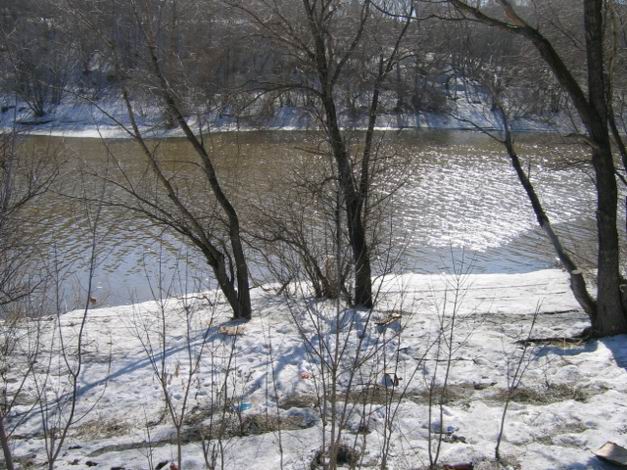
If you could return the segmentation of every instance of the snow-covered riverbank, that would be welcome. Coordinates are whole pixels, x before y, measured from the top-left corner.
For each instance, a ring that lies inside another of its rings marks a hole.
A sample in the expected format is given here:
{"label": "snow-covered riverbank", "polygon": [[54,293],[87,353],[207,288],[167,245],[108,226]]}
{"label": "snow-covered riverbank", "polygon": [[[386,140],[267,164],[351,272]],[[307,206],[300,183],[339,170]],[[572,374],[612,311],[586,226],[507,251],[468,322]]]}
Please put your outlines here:
{"label": "snow-covered riverbank", "polygon": [[[516,341],[527,337],[536,311],[539,311],[533,337],[570,337],[588,325],[568,287],[567,276],[558,269],[519,274],[489,274],[458,277],[410,274],[388,279],[381,285],[381,300],[373,313],[348,310],[337,315],[333,303],[312,303],[297,296],[290,303],[266,289],[253,290],[254,318],[235,333],[226,305],[211,294],[191,297],[187,302],[171,299],[161,306],[153,302],[90,311],[87,319],[85,370],[80,391],[79,410],[93,408],[71,431],[57,468],[144,469],[176,460],[175,429],[164,408],[163,391],[154,371],[165,365],[165,383],[174,408],[180,411],[186,396],[190,350],[195,358],[204,344],[203,355],[190,381],[186,423],[183,427],[183,469],[205,468],[201,441],[220,429],[225,469],[308,469],[322,443],[321,386],[324,377],[317,348],[324,339],[329,345],[346,344],[337,393],[350,404],[342,441],[357,450],[362,468],[379,466],[390,422],[392,431],[388,469],[426,468],[429,462],[427,449],[429,437],[437,440],[439,429],[444,429],[440,463],[447,464],[473,463],[475,469],[493,468],[494,448],[509,384],[523,349]],[[609,440],[627,446],[627,336],[577,344],[556,341],[528,349],[530,360],[519,388],[512,393],[501,453],[514,469],[570,469],[607,468],[591,452]],[[21,462],[42,463],[45,459],[39,419],[36,414],[14,435],[15,453]],[[450,374],[440,423],[438,406],[434,404],[429,418],[429,385],[435,374],[437,402],[449,351],[441,331],[448,337],[455,312]],[[66,342],[76,332],[83,313],[78,311],[65,314],[61,320]],[[64,376],[55,373],[50,376],[49,395],[53,399]],[[395,388],[389,384],[394,373],[401,379]],[[27,395],[18,411],[29,408]],[[53,321],[47,321],[43,329],[52,331]],[[206,300],[218,300],[211,308]],[[368,360],[354,361],[359,354]],[[26,394],[33,393],[31,381]]]}
{"label": "snow-covered riverbank", "polygon": [[[17,122],[19,131],[33,135],[45,135],[65,137],[100,138],[129,138],[122,126],[131,127],[124,103],[117,97],[90,102],[76,98],[66,98],[62,104],[51,106],[48,115],[36,118],[24,102],[5,97],[0,103],[4,103],[0,115],[0,128],[9,129]],[[481,104],[472,103],[467,99],[461,98],[451,104],[449,113],[382,114],[378,119],[377,130],[424,129],[477,130],[478,126],[491,129],[499,126],[499,121]],[[214,132],[265,130],[308,130],[317,128],[318,124],[305,109],[285,106],[275,108],[272,115],[262,118],[243,118],[227,113],[210,112],[203,116],[203,127]],[[140,129],[148,136],[156,138],[182,137],[183,133],[178,128],[168,129],[164,127],[161,111],[155,105],[146,105],[138,102],[135,109]],[[555,132],[561,129],[547,120],[518,119],[513,122],[513,129],[523,132]],[[366,129],[367,115],[354,119],[343,118],[344,126],[356,129]],[[189,122],[193,128],[198,128],[196,117],[190,117]]]}

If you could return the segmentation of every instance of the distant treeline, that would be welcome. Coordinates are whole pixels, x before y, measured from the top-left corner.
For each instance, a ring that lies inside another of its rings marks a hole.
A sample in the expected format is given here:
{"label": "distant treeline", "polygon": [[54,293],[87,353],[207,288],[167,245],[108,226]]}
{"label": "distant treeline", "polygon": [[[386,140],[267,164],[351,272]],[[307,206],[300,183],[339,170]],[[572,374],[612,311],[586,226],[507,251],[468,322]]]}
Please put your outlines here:
{"label": "distant treeline", "polygon": [[[310,90],[317,87],[317,75],[295,51],[316,47],[305,33],[307,26],[301,1],[255,1],[159,0],[156,43],[148,46],[139,25],[136,2],[125,0],[4,0],[0,9],[0,94],[7,105],[14,96],[27,104],[37,118],[45,115],[66,98],[97,100],[119,97],[122,84],[137,96],[150,100],[158,84],[151,82],[149,46],[153,49],[183,109],[195,114],[199,109],[218,110],[258,119],[273,114],[278,107],[312,108]],[[415,2],[415,17],[402,41],[394,72],[387,75],[381,90],[383,110],[389,113],[446,112],[454,101],[481,102],[494,95],[505,96],[508,103],[521,115],[548,116],[567,111],[568,100],[543,61],[523,38],[478,22],[454,21],[448,2]],[[340,3],[329,33],[339,50],[349,48],[358,28],[366,28],[344,67],[351,73],[342,73],[335,88],[336,98],[345,116],[366,116],[379,55],[395,47],[398,26],[406,9],[405,1],[373,1],[367,23],[360,22],[364,2],[353,0]],[[585,75],[584,37],[580,2],[548,0],[541,2],[518,1],[517,11],[549,37],[572,67]],[[616,57],[612,62],[613,86],[619,90],[624,79],[625,6],[617,2],[612,20],[610,53]],[[500,17],[506,15],[498,4],[484,1],[484,10]],[[280,37],[273,25],[289,24],[292,29]],[[302,36],[302,48],[290,47]],[[166,123],[173,120],[164,110],[163,117]]]}

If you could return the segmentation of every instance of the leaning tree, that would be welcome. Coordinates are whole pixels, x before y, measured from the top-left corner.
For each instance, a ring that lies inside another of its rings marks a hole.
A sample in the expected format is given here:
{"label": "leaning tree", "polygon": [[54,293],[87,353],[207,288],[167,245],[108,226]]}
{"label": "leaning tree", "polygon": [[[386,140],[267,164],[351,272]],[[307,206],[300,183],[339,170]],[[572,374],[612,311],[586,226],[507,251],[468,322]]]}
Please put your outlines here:
{"label": "leaning tree", "polygon": [[[183,40],[183,29],[210,31],[212,27],[211,18],[195,14],[193,0],[182,5],[171,1],[146,0],[114,1],[108,4],[67,0],[68,9],[76,19],[93,31],[106,45],[107,57],[119,86],[128,117],[128,123],[123,122],[90,100],[96,106],[136,141],[145,158],[148,174],[152,175],[159,189],[149,194],[125,172],[123,166],[116,161],[116,165],[121,175],[121,181],[107,177],[127,198],[109,203],[141,214],[160,226],[169,228],[184,238],[200,251],[210,268],[236,319],[249,320],[252,313],[248,262],[244,250],[239,214],[233,202],[234,197],[227,190],[216,169],[215,157],[206,139],[208,130],[202,118],[209,98],[191,79],[199,57],[205,53],[202,41]],[[196,159],[189,163],[199,170],[200,187],[190,188],[171,169],[172,165],[159,154],[159,146],[146,137],[140,125],[135,105],[141,95],[160,109],[166,121],[180,130],[191,146]],[[189,115],[196,116],[198,127],[191,125]]]}
{"label": "leaning tree", "polygon": [[[584,307],[591,319],[590,335],[603,336],[627,333],[627,284],[620,271],[620,249],[618,227],[618,179],[625,183],[624,172],[627,168],[627,155],[623,138],[618,131],[613,111],[615,98],[612,85],[612,74],[616,48],[610,45],[615,38],[611,31],[612,19],[623,7],[621,2],[597,0],[583,0],[583,8],[579,11],[584,30],[585,68],[582,74],[578,73],[581,62],[567,60],[565,51],[558,48],[555,41],[535,21],[533,25],[528,12],[523,12],[523,6],[508,0],[498,0],[481,4],[460,0],[448,0],[453,9],[452,16],[458,20],[477,21],[523,38],[533,46],[556,80],[570,99],[584,130],[582,137],[590,149],[597,198],[596,213],[596,230],[598,239],[597,276],[597,297]],[[622,165],[615,162],[615,151],[619,154]],[[577,278],[577,272],[571,272],[571,277]]]}

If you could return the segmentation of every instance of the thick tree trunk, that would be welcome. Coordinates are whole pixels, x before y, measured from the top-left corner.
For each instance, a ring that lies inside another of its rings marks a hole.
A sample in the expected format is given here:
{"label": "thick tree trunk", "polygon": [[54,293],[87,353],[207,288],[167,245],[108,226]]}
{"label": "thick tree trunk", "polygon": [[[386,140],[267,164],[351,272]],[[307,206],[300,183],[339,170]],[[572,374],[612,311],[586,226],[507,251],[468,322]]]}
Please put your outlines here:
{"label": "thick tree trunk", "polygon": [[586,34],[589,101],[592,119],[585,123],[594,144],[592,151],[592,162],[595,173],[595,180],[597,196],[598,266],[597,312],[592,319],[592,333],[601,336],[627,333],[627,317],[623,308],[620,289],[619,241],[617,226],[617,200],[618,194],[614,163],[608,129],[608,110],[605,81],[604,52],[603,0],[584,0],[584,19]]}
{"label": "thick tree trunk", "polygon": [[8,435],[7,435],[4,423],[4,416],[0,416],[0,444],[2,448],[5,461],[5,465],[7,470],[14,470],[14,466],[12,458],[12,455],[8,440]]}
{"label": "thick tree trunk", "polygon": [[[250,319],[252,310],[250,296],[249,271],[241,239],[239,217],[234,207],[224,192],[215,172],[211,158],[204,147],[187,124],[170,93],[167,83],[163,79],[164,95],[169,109],[174,114],[179,126],[184,132],[188,140],[193,146],[203,165],[204,171],[210,187],[220,206],[226,215],[228,220],[229,238],[235,266],[235,279],[228,283],[236,291],[230,295],[235,295],[238,308],[234,311],[236,319]],[[229,302],[233,307],[235,299]],[[237,281],[236,287],[232,284]],[[216,275],[220,275],[217,271]]]}
{"label": "thick tree trunk", "polygon": [[[251,320],[251,304],[250,300],[249,289],[242,290],[239,280],[236,288],[235,280],[231,278],[227,272],[226,265],[222,257],[216,265],[212,266],[216,279],[221,290],[225,296],[233,312],[234,319],[239,320]],[[249,280],[246,279],[246,286]]]}
{"label": "thick tree trunk", "polygon": [[246,320],[250,320],[252,315],[252,307],[250,295],[250,285],[248,268],[239,234],[239,227],[238,225],[236,240],[231,237],[231,242],[235,253],[234,255],[236,267],[237,293],[239,308],[237,318]]}
{"label": "thick tree trunk", "polygon": [[351,239],[351,244],[355,267],[355,305],[362,307],[369,308],[373,307],[370,255],[369,248],[366,239],[366,235],[361,214],[361,210],[355,209],[349,211],[348,218],[355,217],[357,220],[353,222],[349,228],[352,232]]}
{"label": "thick tree trunk", "polygon": [[330,96],[325,96],[323,103],[325,110],[327,129],[332,150],[337,165],[340,188],[346,205],[347,217],[347,226],[352,252],[355,275],[354,285],[355,295],[354,302],[356,306],[368,308],[373,306],[370,255],[362,214],[363,210],[362,196],[356,189],[352,167],[341,133],[333,100]]}
{"label": "thick tree trunk", "polygon": [[373,304],[372,295],[370,255],[363,218],[363,196],[358,189],[353,172],[352,165],[345,143],[342,137],[333,94],[335,74],[330,70],[327,47],[325,43],[326,27],[322,24],[324,16],[315,11],[315,6],[307,0],[303,1],[314,43],[314,50],[313,57],[321,88],[319,96],[323,105],[326,122],[326,130],[336,164],[340,189],[346,205],[348,233],[352,251],[354,269],[355,297],[354,301],[356,306],[370,308]]}
{"label": "thick tree trunk", "polygon": [[[598,202],[597,200],[597,208],[598,256],[597,293],[597,310],[592,319],[592,334],[599,336],[606,336],[627,333],[627,317],[625,313],[621,296],[619,256],[620,252],[617,225],[617,189],[613,162],[608,140],[606,147],[593,150],[593,164],[595,171]],[[601,136],[594,141],[603,140]]]}
{"label": "thick tree trunk", "polygon": [[190,211],[178,197],[175,189],[162,171],[160,166],[142,136],[137,125],[127,91],[123,90],[123,97],[126,104],[134,135],[151,165],[153,171],[167,192],[168,196],[192,228],[183,229],[179,225],[179,231],[190,236],[191,240],[202,252],[214,272],[217,282],[233,310],[234,318],[250,320],[252,311],[249,289],[248,269],[240,237],[239,222],[236,211],[222,191],[208,156],[187,125],[181,114],[175,106],[170,108],[192,143],[197,142],[196,151],[205,160],[205,174],[215,195],[227,214],[229,222],[229,235],[235,261],[235,275],[230,276],[226,269],[225,256],[211,241],[205,232],[201,223]]}

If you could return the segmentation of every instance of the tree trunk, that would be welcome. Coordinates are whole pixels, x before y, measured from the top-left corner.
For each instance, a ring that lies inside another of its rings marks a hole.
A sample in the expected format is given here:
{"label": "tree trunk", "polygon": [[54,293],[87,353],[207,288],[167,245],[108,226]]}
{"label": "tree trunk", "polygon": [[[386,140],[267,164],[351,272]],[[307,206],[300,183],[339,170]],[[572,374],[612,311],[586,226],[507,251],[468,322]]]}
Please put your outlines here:
{"label": "tree trunk", "polygon": [[239,308],[236,318],[247,320],[251,320],[252,308],[250,295],[249,272],[248,267],[241,240],[240,232],[239,219],[233,207],[229,205],[232,209],[232,213],[229,216],[229,221],[230,239],[235,265],[235,275],[237,283],[237,288],[236,290]]}
{"label": "tree trunk", "polygon": [[362,217],[363,207],[360,194],[356,190],[351,164],[341,133],[337,117],[335,105],[332,98],[327,95],[323,100],[327,122],[326,123],[333,154],[337,165],[340,188],[346,205],[347,217],[347,226],[352,252],[355,275],[354,285],[355,293],[354,302],[356,306],[371,308],[373,304],[372,295],[370,254]]}
{"label": "tree trunk", "polygon": [[215,195],[227,214],[229,222],[229,235],[235,261],[235,275],[230,277],[226,269],[225,254],[213,245],[203,228],[201,223],[188,209],[178,197],[174,188],[162,171],[160,166],[145,141],[138,128],[127,91],[123,89],[123,96],[131,123],[134,137],[140,145],[150,164],[154,173],[166,190],[169,198],[176,206],[185,219],[189,222],[193,230],[181,229],[181,233],[196,233],[190,236],[191,240],[201,251],[214,272],[219,285],[234,313],[234,318],[250,320],[252,311],[249,289],[248,270],[240,237],[239,220],[236,211],[221,189],[208,155],[189,128],[175,105],[168,102],[173,113],[186,133],[189,141],[195,145],[197,152],[205,162],[205,174]]}
{"label": "tree trunk", "polygon": [[[251,320],[251,305],[249,292],[248,288],[242,290],[242,286],[238,283],[236,288],[233,280],[228,276],[224,260],[221,260],[218,265],[213,267],[216,278],[221,290],[224,294],[233,312],[234,319],[241,320]],[[248,281],[246,278],[246,284]]]}
{"label": "tree trunk", "polygon": [[584,19],[586,33],[589,101],[592,119],[585,123],[594,144],[592,152],[592,162],[595,173],[595,180],[597,196],[598,266],[598,277],[597,310],[592,319],[592,334],[600,336],[604,336],[627,333],[627,318],[623,309],[620,288],[619,242],[617,226],[617,199],[618,195],[614,164],[608,129],[608,110],[605,81],[604,58],[603,0],[584,0]]}
{"label": "tree trunk", "polygon": [[355,267],[355,305],[362,307],[369,308],[373,307],[371,273],[370,254],[366,239],[366,235],[360,210],[352,209],[348,214],[348,218],[354,217],[356,220],[348,227],[352,232],[351,243]]}
{"label": "tree trunk", "polygon": [[[619,255],[620,251],[619,247],[617,225],[617,188],[612,157],[609,147],[609,140],[604,148],[593,150],[593,164],[596,176],[597,197],[598,267],[597,284],[598,288],[597,297],[597,310],[592,319],[592,334],[596,336],[606,336],[627,333],[627,321],[621,297]],[[596,143],[602,139],[595,139]]]}
{"label": "tree trunk", "polygon": [[3,452],[5,461],[5,465],[7,470],[14,470],[14,466],[12,458],[12,455],[8,440],[8,436],[5,429],[4,422],[4,416],[0,415],[0,444],[2,447]]}
{"label": "tree trunk", "polygon": [[340,190],[346,204],[347,218],[347,225],[355,273],[354,278],[355,297],[354,302],[356,306],[370,308],[373,304],[372,296],[370,256],[363,218],[362,200],[363,196],[357,187],[351,161],[342,136],[339,123],[333,93],[335,75],[331,70],[325,38],[327,33],[323,24],[325,15],[319,15],[315,10],[315,5],[310,4],[309,0],[302,0],[308,17],[308,21],[314,43],[314,49],[313,58],[321,89],[319,94],[324,110],[327,135],[337,167]]}

